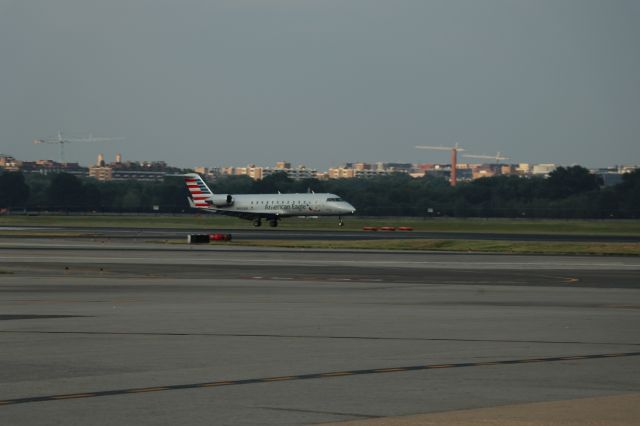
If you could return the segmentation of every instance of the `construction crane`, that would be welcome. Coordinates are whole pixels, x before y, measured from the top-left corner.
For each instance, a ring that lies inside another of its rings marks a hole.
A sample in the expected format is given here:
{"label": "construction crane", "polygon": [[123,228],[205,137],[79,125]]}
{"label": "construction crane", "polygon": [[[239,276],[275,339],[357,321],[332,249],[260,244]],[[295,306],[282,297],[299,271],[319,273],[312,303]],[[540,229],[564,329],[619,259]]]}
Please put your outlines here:
{"label": "construction crane", "polygon": [[447,151],[451,151],[451,175],[450,182],[451,186],[456,186],[457,180],[457,156],[458,152],[464,151],[464,149],[459,147],[457,142],[454,147],[434,146],[429,146],[419,145],[414,148],[421,149],[438,150]]}
{"label": "construction crane", "polygon": [[500,152],[496,152],[498,153],[494,156],[486,155],[477,155],[465,154],[462,156],[469,158],[486,159],[491,160],[495,160],[495,173],[498,174],[502,174],[502,171],[500,167],[500,161],[504,160],[508,160],[511,158],[502,156]]}
{"label": "construction crane", "polygon": [[34,144],[58,144],[60,153],[60,162],[65,164],[64,151],[64,145],[68,143],[74,142],[102,142],[118,140],[122,140],[125,138],[119,137],[94,137],[90,133],[88,138],[67,138],[62,136],[62,131],[59,131],[57,137],[52,137],[32,140]]}
{"label": "construction crane", "polygon": [[500,164],[500,161],[507,160],[511,160],[509,159],[511,158],[502,156],[500,152],[496,152],[498,153],[494,156],[486,155],[481,155],[463,154],[463,157],[469,158],[486,159],[495,160],[496,164]]}

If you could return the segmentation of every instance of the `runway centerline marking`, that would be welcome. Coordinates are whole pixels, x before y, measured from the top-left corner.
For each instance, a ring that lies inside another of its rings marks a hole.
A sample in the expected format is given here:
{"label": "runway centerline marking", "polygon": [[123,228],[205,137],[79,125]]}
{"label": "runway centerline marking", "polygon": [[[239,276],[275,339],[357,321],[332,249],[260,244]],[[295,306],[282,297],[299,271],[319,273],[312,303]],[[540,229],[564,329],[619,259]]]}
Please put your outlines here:
{"label": "runway centerline marking", "polygon": [[0,407],[12,405],[52,401],[60,401],[72,399],[80,399],[132,394],[160,392],[166,391],[253,384],[261,384],[318,379],[326,379],[348,377],[359,375],[388,374],[403,372],[437,369],[448,369],[470,367],[480,367],[522,364],[538,362],[552,362],[614,358],[640,356],[640,352],[606,353],[552,357],[517,359],[497,361],[491,361],[407,366],[341,371],[294,375],[286,375],[249,379],[230,380],[148,387],[132,388],[65,394],[58,394],[0,400]]}

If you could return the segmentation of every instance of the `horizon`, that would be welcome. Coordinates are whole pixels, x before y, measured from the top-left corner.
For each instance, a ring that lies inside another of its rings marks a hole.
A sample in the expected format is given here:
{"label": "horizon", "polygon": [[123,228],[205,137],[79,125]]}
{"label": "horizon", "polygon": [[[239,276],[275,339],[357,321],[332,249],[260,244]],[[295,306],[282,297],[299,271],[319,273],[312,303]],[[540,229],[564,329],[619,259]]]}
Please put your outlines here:
{"label": "horizon", "polygon": [[[276,162],[285,162],[291,164],[291,169],[295,169],[302,166],[310,170],[325,170],[342,167],[348,164],[355,164],[362,163],[370,165],[375,165],[379,163],[388,164],[402,164],[423,165],[427,164],[440,165],[451,165],[450,161],[439,162],[439,161],[420,162],[412,161],[386,161],[386,160],[367,162],[368,161],[346,161],[325,167],[317,167],[311,166],[307,163],[298,164],[285,160],[278,160],[271,164],[262,164],[256,163],[208,165],[200,164],[184,166],[170,163],[169,161],[161,159],[128,159],[125,155],[120,152],[115,152],[110,160],[109,155],[104,155],[104,159],[105,165],[115,164],[115,159],[117,154],[122,154],[122,163],[130,162],[139,164],[146,163],[163,162],[169,167],[173,167],[183,169],[194,169],[199,167],[203,167],[210,170],[218,168],[242,168],[251,166],[275,169]],[[472,165],[517,165],[522,164],[535,165],[552,164],[558,167],[565,167],[579,166],[589,169],[599,169],[615,167],[635,167],[640,168],[640,164],[631,162],[623,162],[612,164],[589,165],[577,163],[570,163],[566,164],[546,162],[537,163],[524,161],[522,162],[515,162],[503,160],[499,162],[483,161],[467,161],[459,159],[457,164]],[[104,153],[96,154],[96,159],[92,162],[84,163],[86,162],[70,161],[60,162],[59,159],[47,158],[26,159],[20,158],[4,152],[0,152],[0,156],[8,156],[24,162],[51,161],[60,164],[77,164],[81,167],[89,167],[97,165],[97,156]]]}

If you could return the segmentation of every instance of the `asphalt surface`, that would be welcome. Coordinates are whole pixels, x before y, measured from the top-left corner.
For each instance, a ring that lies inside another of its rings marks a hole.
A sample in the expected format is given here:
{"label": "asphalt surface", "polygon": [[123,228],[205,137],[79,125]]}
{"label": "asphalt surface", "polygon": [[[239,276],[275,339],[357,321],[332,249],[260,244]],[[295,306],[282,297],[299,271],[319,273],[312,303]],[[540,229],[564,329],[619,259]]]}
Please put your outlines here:
{"label": "asphalt surface", "polygon": [[[445,239],[478,240],[525,241],[591,242],[640,242],[640,236],[610,235],[541,234],[448,232],[402,231],[356,231],[338,230],[334,231],[320,230],[294,230],[274,228],[247,229],[243,228],[232,229],[224,228],[219,229],[205,228],[184,229],[174,228],[117,228],[101,227],[97,228],[87,227],[39,227],[0,227],[0,231],[5,230],[24,231],[30,234],[35,233],[48,233],[57,232],[78,233],[80,237],[89,238],[130,239],[185,239],[187,234],[218,233],[232,234],[233,238],[237,240],[365,240],[392,239]],[[9,234],[0,234],[0,238],[16,238]]]}
{"label": "asphalt surface", "polygon": [[537,402],[618,395],[640,391],[640,259],[629,257],[523,256],[303,250],[236,249],[215,247],[171,248],[125,243],[111,244],[19,241],[6,241],[0,248],[0,375],[0,425],[66,424],[225,424],[269,425],[308,424],[443,412]]}
{"label": "asphalt surface", "polygon": [[610,426],[636,425],[640,416],[640,393],[604,397],[584,398],[573,400],[518,404],[504,406],[399,417],[389,417],[377,419],[359,420],[335,423],[325,423],[326,426],[458,426],[575,426],[595,425]]}

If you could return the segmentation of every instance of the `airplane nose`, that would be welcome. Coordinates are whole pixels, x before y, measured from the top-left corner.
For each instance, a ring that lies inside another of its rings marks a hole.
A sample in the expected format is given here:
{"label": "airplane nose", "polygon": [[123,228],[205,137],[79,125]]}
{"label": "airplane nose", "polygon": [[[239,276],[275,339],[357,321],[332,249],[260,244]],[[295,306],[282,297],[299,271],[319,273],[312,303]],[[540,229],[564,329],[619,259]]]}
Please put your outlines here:
{"label": "airplane nose", "polygon": [[343,201],[343,202],[336,206],[336,211],[342,214],[354,214],[356,210],[350,203],[346,202]]}

